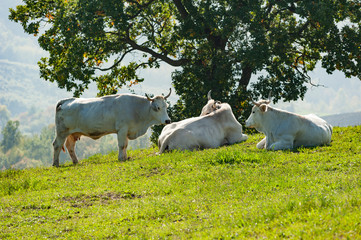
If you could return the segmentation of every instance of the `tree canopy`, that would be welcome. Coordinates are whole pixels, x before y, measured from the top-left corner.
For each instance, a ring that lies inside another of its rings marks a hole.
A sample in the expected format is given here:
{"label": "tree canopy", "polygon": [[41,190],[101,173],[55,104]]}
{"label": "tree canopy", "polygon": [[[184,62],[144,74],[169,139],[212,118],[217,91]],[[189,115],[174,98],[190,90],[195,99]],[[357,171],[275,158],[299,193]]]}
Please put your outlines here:
{"label": "tree canopy", "polygon": [[4,153],[8,152],[7,151],[20,143],[21,134],[18,128],[20,124],[19,121],[13,121],[9,120],[6,125],[2,130],[3,139],[0,144],[0,145],[3,149]]}
{"label": "tree canopy", "polygon": [[0,104],[0,129],[2,129],[2,127],[6,125],[6,124],[10,118],[10,113],[6,106]]}
{"label": "tree canopy", "polygon": [[[144,80],[138,76],[138,69],[159,67],[160,62],[179,67],[171,76],[176,93],[181,97],[172,110],[177,119],[197,115],[202,107],[193,102],[205,101],[207,92],[212,89],[214,99],[231,102],[236,116],[244,114],[250,100],[261,95],[267,96],[271,89],[275,100],[282,99],[288,101],[302,98],[307,90],[307,83],[313,83],[308,74],[319,62],[328,73],[338,70],[343,72],[347,78],[353,76],[361,78],[361,2],[357,0],[221,0],[217,1],[207,0],[183,1],[177,0],[49,0],[24,0],[24,4],[10,10],[10,19],[22,24],[25,31],[38,37],[39,45],[49,53],[49,57],[42,58],[39,63],[41,77],[73,92],[75,96],[80,96],[92,81],[97,83],[99,95],[116,93],[122,86],[131,86]],[[250,84],[251,76],[257,76],[256,82]]]}

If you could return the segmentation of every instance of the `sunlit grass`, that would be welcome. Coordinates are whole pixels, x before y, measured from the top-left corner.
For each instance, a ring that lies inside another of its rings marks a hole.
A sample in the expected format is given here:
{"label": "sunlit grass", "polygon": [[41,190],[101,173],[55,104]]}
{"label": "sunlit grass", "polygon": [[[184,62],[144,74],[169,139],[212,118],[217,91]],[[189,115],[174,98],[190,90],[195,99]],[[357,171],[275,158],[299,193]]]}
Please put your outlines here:
{"label": "sunlit grass", "polygon": [[129,152],[130,160],[123,162],[117,162],[117,151],[107,155],[95,155],[74,166],[69,163],[57,168],[41,168],[21,170],[8,170],[0,173],[0,238],[62,238],[66,239],[133,238],[147,239],[152,238],[197,238],[201,239],[226,238],[250,238],[357,239],[361,238],[361,127],[349,127],[347,128],[335,128],[331,145],[313,148],[303,148],[292,151],[283,151],[271,152],[257,149],[255,145],[263,136],[259,134],[252,135],[246,142],[236,145],[195,152],[178,152],[156,155],[157,149],[153,148]]}

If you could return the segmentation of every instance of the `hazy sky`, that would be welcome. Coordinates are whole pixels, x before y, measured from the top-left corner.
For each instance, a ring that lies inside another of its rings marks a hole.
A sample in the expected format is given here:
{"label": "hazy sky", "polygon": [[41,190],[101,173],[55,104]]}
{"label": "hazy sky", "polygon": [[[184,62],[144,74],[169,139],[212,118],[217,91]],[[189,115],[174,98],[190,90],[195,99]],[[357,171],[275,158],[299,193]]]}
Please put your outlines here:
{"label": "hazy sky", "polygon": [[[328,75],[323,69],[317,68],[314,72],[310,74],[312,81],[325,86],[316,88],[314,87],[310,88],[303,101],[281,103],[277,104],[277,107],[302,114],[311,113],[315,113],[321,116],[340,113],[361,111],[361,81],[356,78],[347,79],[341,72],[337,72],[332,75]],[[0,0],[0,63],[9,63],[14,64],[20,68],[24,67],[37,69],[37,63],[42,56],[46,56],[47,53],[40,49],[37,43],[37,38],[31,35],[25,34],[20,24],[12,22],[8,19],[8,8],[15,8],[16,5],[21,4],[21,0]],[[175,69],[163,63],[160,69],[141,70],[140,75],[145,78],[144,82],[134,88],[136,93],[140,94],[149,93],[157,94],[166,93],[171,86],[171,72]],[[95,92],[95,86],[94,86],[83,96],[94,96]],[[73,95],[63,90],[63,97],[68,97]],[[176,100],[176,96],[172,95],[170,99],[173,104]],[[33,81],[45,81],[39,78]],[[54,88],[58,87],[54,82]],[[126,88],[123,92],[127,92]]]}

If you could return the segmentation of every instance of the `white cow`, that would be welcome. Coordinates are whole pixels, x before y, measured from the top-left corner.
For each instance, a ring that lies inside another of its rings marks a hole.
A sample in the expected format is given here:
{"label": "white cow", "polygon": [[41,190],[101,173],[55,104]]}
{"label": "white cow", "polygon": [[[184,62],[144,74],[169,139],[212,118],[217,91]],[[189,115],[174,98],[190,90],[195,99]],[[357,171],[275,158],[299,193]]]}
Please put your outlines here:
{"label": "white cow", "polygon": [[[178,122],[174,122],[165,126],[162,130],[161,134],[158,139],[158,146],[160,150],[162,144],[167,136],[173,132],[175,128],[184,124],[188,121],[193,121],[194,118],[189,118]],[[211,94],[211,90],[210,90],[207,95],[208,100],[207,103],[202,109],[200,116],[204,116],[220,108],[221,101],[217,101],[213,99],[212,100]]]}
{"label": "white cow", "polygon": [[330,144],[332,132],[332,126],[322,119],[313,114],[306,115],[304,116],[282,110],[269,106],[270,99],[266,100],[262,100],[254,103],[251,114],[246,121],[246,127],[254,128],[260,132],[264,133],[266,137],[257,144],[257,148],[262,149],[264,148],[268,150],[278,150],[291,149],[303,146],[308,147]]}
{"label": "white cow", "polygon": [[168,124],[171,122],[167,112],[167,103],[164,101],[170,96],[171,92],[166,96],[157,96],[152,98],[128,94],[123,94],[111,95],[98,98],[72,98],[61,100],[57,103],[55,120],[56,128],[56,137],[53,143],[54,151],[53,166],[59,166],[59,155],[64,143],[74,164],[78,162],[75,152],[75,143],[82,135],[87,136],[93,139],[97,139],[105,135],[115,133],[117,134],[119,152],[118,159],[123,160],[127,159],[126,151],[128,143],[128,139],[133,140],[146,133],[147,129],[154,124]]}
{"label": "white cow", "polygon": [[174,149],[183,150],[191,150],[198,149],[215,148],[227,144],[233,144],[247,140],[248,137],[242,133],[242,127],[234,117],[231,107],[226,103],[220,103],[216,110],[206,115],[187,119],[168,126],[161,134],[159,138],[159,152],[160,154],[166,151],[176,150]]}

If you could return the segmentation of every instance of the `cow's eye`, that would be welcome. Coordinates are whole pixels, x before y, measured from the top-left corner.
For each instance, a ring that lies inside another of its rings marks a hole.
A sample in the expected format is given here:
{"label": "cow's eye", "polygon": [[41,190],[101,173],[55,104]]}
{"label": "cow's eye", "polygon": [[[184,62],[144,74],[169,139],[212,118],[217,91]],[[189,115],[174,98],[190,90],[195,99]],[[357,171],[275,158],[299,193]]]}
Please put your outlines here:
{"label": "cow's eye", "polygon": [[254,114],[255,112],[256,111],[251,112]]}
{"label": "cow's eye", "polygon": [[157,107],[157,111],[161,110],[160,109],[160,107]]}

